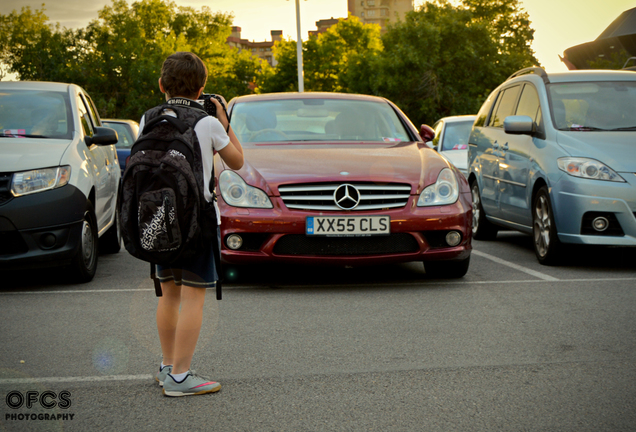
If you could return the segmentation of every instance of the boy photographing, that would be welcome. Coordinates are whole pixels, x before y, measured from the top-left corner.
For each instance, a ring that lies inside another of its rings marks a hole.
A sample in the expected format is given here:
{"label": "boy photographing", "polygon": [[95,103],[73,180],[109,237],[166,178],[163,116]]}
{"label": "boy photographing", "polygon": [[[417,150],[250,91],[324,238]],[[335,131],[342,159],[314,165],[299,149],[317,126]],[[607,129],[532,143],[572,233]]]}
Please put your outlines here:
{"label": "boy photographing", "polygon": [[[208,187],[212,178],[214,151],[218,153],[228,167],[237,171],[243,164],[243,148],[230,126],[225,110],[215,98],[211,98],[217,109],[217,117],[205,116],[195,123],[194,129],[200,148],[203,168],[204,194],[206,201],[214,205],[218,235],[205,246],[204,252],[178,267],[156,265],[157,277],[160,281],[162,294],[159,298],[156,317],[163,358],[156,379],[163,388],[164,396],[187,396],[215,392],[221,389],[221,384],[191,373],[190,366],[201,328],[206,289],[215,287],[218,277],[214,262],[214,246],[212,241],[218,241],[219,211],[212,192]],[[208,77],[207,69],[200,57],[188,52],[175,52],[164,61],[159,80],[159,87],[169,105],[175,106],[174,111],[167,106],[161,114],[177,117],[176,111],[183,109],[202,109],[196,102],[203,91]],[[146,112],[140,122],[140,130],[144,130]]]}

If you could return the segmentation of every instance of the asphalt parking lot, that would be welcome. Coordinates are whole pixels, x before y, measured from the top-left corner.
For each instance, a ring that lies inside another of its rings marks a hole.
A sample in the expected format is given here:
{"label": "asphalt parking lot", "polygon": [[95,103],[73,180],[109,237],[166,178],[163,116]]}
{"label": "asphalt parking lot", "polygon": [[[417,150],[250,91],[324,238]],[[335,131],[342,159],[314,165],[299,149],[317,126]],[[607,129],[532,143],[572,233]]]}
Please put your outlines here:
{"label": "asphalt parking lot", "polygon": [[[382,431],[629,431],[636,428],[636,249],[576,249],[562,267],[544,267],[536,261],[528,235],[502,232],[496,242],[475,242],[469,273],[460,280],[427,279],[421,264],[351,268],[264,266],[229,269],[222,302],[216,302],[211,291],[206,302],[205,320],[193,366],[199,372],[221,382],[223,389],[217,394],[175,399],[163,397],[152,376],[161,357],[154,322],[155,299],[146,264],[122,253],[101,256],[96,278],[88,285],[70,285],[60,273],[47,276],[42,272],[6,274],[1,288],[0,377],[0,430],[182,430],[257,431],[377,430]],[[46,409],[38,398],[51,390],[44,402],[58,404]],[[39,393],[28,408],[28,394]],[[14,410],[20,396],[26,403]]]}

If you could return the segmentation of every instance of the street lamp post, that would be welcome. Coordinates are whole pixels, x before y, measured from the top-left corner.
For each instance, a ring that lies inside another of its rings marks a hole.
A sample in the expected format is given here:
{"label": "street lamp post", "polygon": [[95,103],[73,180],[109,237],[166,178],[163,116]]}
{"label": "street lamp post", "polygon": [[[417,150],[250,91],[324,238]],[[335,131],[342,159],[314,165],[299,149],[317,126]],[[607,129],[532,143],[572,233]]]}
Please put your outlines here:
{"label": "street lamp post", "polygon": [[298,81],[298,92],[304,92],[304,75],[303,68],[302,45],[301,30],[300,13],[299,0],[295,0],[296,12],[297,34],[297,59]]}

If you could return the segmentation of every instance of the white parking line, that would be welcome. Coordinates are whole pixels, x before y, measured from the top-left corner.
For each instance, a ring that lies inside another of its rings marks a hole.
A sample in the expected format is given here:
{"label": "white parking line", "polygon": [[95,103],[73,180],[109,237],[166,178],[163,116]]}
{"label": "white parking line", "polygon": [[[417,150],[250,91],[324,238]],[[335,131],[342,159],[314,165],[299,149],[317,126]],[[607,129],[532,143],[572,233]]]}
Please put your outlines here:
{"label": "white parking line", "polygon": [[517,270],[528,274],[546,281],[558,281],[559,279],[527,268],[485,253],[473,249],[472,254],[482,257]]}
{"label": "white parking line", "polygon": [[65,383],[90,382],[113,381],[144,380],[154,379],[154,376],[150,374],[145,374],[141,375],[120,375],[98,376],[74,377],[52,377],[30,378],[14,378],[0,379],[0,385],[30,384],[53,383]]}
{"label": "white parking line", "polygon": [[[398,281],[394,283],[396,287],[425,286],[436,285],[434,286],[457,285],[500,285],[549,283],[558,282],[563,284],[572,283],[589,283],[613,281],[632,281],[636,282],[636,277],[599,278],[569,279],[559,279],[538,273],[541,280],[534,279],[528,280],[488,280],[482,281],[456,280],[434,279],[436,280]],[[275,288],[276,289],[333,288],[352,287],[352,284],[299,284],[269,283],[267,284],[241,285],[224,286],[224,290],[242,290]],[[10,291],[0,292],[0,296],[5,295],[36,295],[59,294],[90,294],[130,292],[154,292],[154,289],[149,288],[147,289],[126,289],[118,290],[114,289],[94,290],[75,290],[41,291]],[[377,282],[375,283],[366,283],[363,287],[387,287],[387,282]],[[207,288],[212,292],[215,288]],[[530,272],[533,270],[525,269]],[[355,285],[357,288],[360,284]]]}

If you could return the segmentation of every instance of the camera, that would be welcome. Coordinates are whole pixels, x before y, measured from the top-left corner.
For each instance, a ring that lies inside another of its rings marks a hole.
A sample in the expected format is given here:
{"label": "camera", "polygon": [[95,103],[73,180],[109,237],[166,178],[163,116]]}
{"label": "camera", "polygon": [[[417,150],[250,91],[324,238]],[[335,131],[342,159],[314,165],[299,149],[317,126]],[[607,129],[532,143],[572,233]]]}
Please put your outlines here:
{"label": "camera", "polygon": [[218,95],[214,94],[209,94],[201,93],[201,99],[197,100],[198,103],[202,105],[204,109],[208,114],[217,118],[216,105],[213,103],[212,98],[216,99],[227,113],[227,107],[226,107],[222,97]]}

